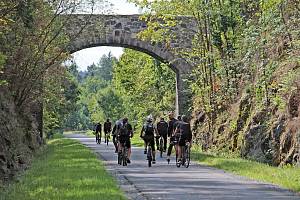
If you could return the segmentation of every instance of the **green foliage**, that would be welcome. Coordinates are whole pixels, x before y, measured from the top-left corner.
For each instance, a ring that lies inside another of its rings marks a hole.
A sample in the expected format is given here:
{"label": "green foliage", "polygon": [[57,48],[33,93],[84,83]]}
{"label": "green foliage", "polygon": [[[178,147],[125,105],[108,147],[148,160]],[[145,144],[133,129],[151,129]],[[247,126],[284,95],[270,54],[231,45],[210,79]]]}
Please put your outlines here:
{"label": "green foliage", "polygon": [[68,68],[75,78],[76,77],[79,84],[80,95],[76,105],[77,109],[70,112],[66,119],[64,123],[64,129],[69,130],[83,130],[92,129],[94,124],[97,122],[103,123],[107,118],[111,118],[114,121],[120,118],[124,113],[123,100],[119,93],[112,87],[112,80],[113,64],[118,60],[109,53],[108,55],[103,55],[97,65],[93,64],[94,65],[89,66],[87,72],[82,72],[83,76],[77,71],[77,67],[75,63],[72,63]]}
{"label": "green foliage", "polygon": [[103,109],[104,116],[106,116],[106,118],[110,118],[115,121],[116,120],[121,116],[124,116],[125,113],[124,112],[123,97],[115,91],[113,87],[111,86],[109,86],[105,88],[97,93],[97,99],[99,107]]}
{"label": "green foliage", "polygon": [[48,71],[43,82],[44,83],[43,104],[43,111],[44,131],[48,136],[54,133],[55,130],[62,128],[65,118],[69,115],[69,113],[73,111],[77,108],[76,103],[78,100],[79,93],[77,80],[73,79],[75,78],[63,67],[52,68],[52,69]]}
{"label": "green foliage", "polygon": [[113,78],[114,87],[123,98],[125,112],[126,116],[140,124],[142,124],[147,115],[151,114],[156,117],[170,110],[174,110],[175,100],[175,75],[167,65],[160,63],[146,54],[127,49],[126,49],[119,61],[114,66],[114,80]]}
{"label": "green foliage", "polygon": [[203,164],[213,167],[221,169],[239,175],[247,177],[251,179],[258,180],[275,184],[294,191],[299,192],[300,188],[299,182],[300,174],[299,168],[292,166],[285,166],[281,168],[270,166],[266,164],[260,163],[257,162],[234,157],[219,156],[212,154],[202,153],[198,146],[194,146],[192,152],[192,158],[198,161]]}
{"label": "green foliage", "polygon": [[103,123],[108,118],[115,121],[125,116],[129,118],[133,126],[141,125],[147,115],[151,114],[155,117],[174,109],[175,101],[175,73],[171,71],[167,65],[163,64],[143,53],[137,52],[132,50],[126,49],[124,53],[119,60],[109,54],[102,57],[97,65],[94,64],[89,67],[83,78],[79,75],[76,64],[73,64],[68,67],[70,72],[78,79],[80,91],[79,100],[77,103],[77,109],[70,113],[64,123],[64,128],[68,130],[78,130],[91,129],[94,123],[99,122]]}
{"label": "green foliage", "polygon": [[[118,187],[116,182],[106,171],[102,162],[97,158],[95,154],[78,142],[73,140],[65,139],[53,139],[48,142],[47,149],[35,161],[31,167],[21,179],[16,183],[10,185],[5,192],[1,191],[1,198],[8,200],[21,199],[31,200],[40,199],[50,200],[55,199],[64,199],[68,200],[79,199],[85,199],[122,200],[126,199],[123,193]],[[53,138],[61,138],[56,136]]]}
{"label": "green foliage", "polygon": [[109,52],[108,55],[103,55],[100,59],[98,64],[93,64],[87,67],[87,76],[90,77],[95,77],[99,78],[105,82],[110,82],[112,79],[112,71],[113,65],[117,60],[116,58],[112,56],[111,52]]}
{"label": "green foliage", "polygon": [[111,52],[109,52],[108,55],[103,55],[103,56],[100,60],[98,64],[100,67],[101,65],[100,71],[99,69],[99,74],[103,80],[107,81],[111,81],[112,80],[113,72],[112,70],[113,66],[114,63],[118,61],[117,60],[116,58],[112,56]]}
{"label": "green foliage", "polygon": [[[193,92],[193,105],[194,113],[206,113],[206,120],[197,136],[205,137],[207,132],[211,134],[212,140],[204,144],[213,148],[215,143],[221,141],[215,138],[219,137],[218,128],[220,124],[219,116],[224,112],[229,114],[229,118],[221,122],[228,124],[235,121],[237,117],[240,99],[245,91],[251,96],[252,110],[249,111],[249,118],[256,109],[275,110],[279,108],[284,110],[290,92],[294,87],[299,88],[299,75],[298,70],[300,57],[299,53],[300,41],[299,34],[300,30],[299,1],[265,0],[215,0],[205,1],[191,0],[187,1],[177,0],[143,1],[131,0],[139,5],[147,9],[145,16],[149,28],[139,34],[139,38],[160,41],[168,48],[168,39],[174,37],[172,30],[175,24],[180,26],[181,22],[177,15],[183,15],[187,18],[190,17],[195,20],[195,32],[191,48],[176,50],[169,48],[176,54],[195,66],[192,75],[190,86]],[[244,136],[242,132],[238,135],[239,141]],[[233,123],[229,125],[232,130],[237,125]],[[246,123],[252,119],[243,119]],[[156,13],[152,18],[149,13]],[[170,29],[165,24],[171,24]],[[269,117],[275,118],[278,116],[274,115]],[[157,34],[152,34],[155,29]]]}
{"label": "green foliage", "polygon": [[6,81],[1,79],[3,73],[3,69],[6,58],[7,57],[0,52],[0,86],[6,83]]}

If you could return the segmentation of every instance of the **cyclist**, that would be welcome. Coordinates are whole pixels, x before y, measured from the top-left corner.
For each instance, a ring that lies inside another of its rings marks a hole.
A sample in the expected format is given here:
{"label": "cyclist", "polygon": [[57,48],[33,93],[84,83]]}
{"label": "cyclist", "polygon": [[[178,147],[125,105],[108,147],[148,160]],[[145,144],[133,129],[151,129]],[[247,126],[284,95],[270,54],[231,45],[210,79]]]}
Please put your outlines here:
{"label": "cyclist", "polygon": [[177,146],[178,158],[178,162],[181,162],[182,156],[182,146],[183,148],[186,144],[186,142],[187,142],[191,143],[192,139],[192,133],[190,125],[188,121],[188,117],[184,115],[182,117],[182,121],[177,127],[175,131],[177,133],[179,133],[179,138]]}
{"label": "cyclist", "polygon": [[111,131],[111,127],[112,125],[110,121],[110,119],[107,119],[105,123],[104,124],[104,129],[105,139],[105,143],[107,142],[106,139],[107,140],[109,135]]}
{"label": "cyclist", "polygon": [[147,150],[146,150],[148,143],[151,147],[152,151],[152,156],[153,158],[152,163],[154,164],[156,163],[155,156],[155,144],[154,137],[155,137],[154,133],[155,131],[154,126],[152,122],[153,120],[151,116],[148,116],[146,120],[146,122],[143,126],[142,130],[141,131],[141,139],[142,137],[145,143],[145,149],[147,153]]}
{"label": "cyclist", "polygon": [[113,141],[113,143],[115,147],[115,153],[118,153],[118,144],[117,131],[117,127],[120,126],[118,125],[122,123],[122,119],[116,121],[112,131]]}
{"label": "cyclist", "polygon": [[174,132],[175,133],[176,132],[176,128],[179,126],[182,121],[182,116],[179,115],[177,118],[177,120],[174,124],[173,126]]}
{"label": "cyclist", "polygon": [[159,137],[162,137],[164,142],[164,146],[163,148],[165,153],[167,146],[167,141],[168,127],[168,123],[163,119],[165,118],[161,117],[159,122],[157,123],[156,127],[158,136],[159,136],[156,141],[157,147],[158,149],[159,147]]}
{"label": "cyclist", "polygon": [[[180,121],[174,118],[174,113],[172,112],[169,113],[168,130],[168,136],[170,139],[170,141],[167,154],[167,160],[168,164],[170,161],[170,157],[173,147],[176,142],[176,138],[174,133],[176,128],[176,127]],[[181,121],[181,117],[179,116],[178,117]]]}
{"label": "cyclist", "polygon": [[131,163],[130,159],[131,155],[131,143],[130,138],[134,137],[133,136],[133,130],[131,124],[128,123],[128,118],[125,117],[121,122],[122,123],[118,123],[117,129],[118,143],[118,149],[122,148],[124,145],[125,143],[128,150],[127,159],[127,163]]}
{"label": "cyclist", "polygon": [[[144,154],[147,154],[147,141],[146,143],[144,136],[144,132],[142,128],[140,135],[140,137],[144,142]],[[151,115],[149,115],[146,120],[146,122],[149,117],[149,121],[151,117],[152,119]],[[145,125],[144,123],[143,127]]]}
{"label": "cyclist", "polygon": [[102,131],[102,126],[100,122],[98,122],[95,126],[94,128],[97,142],[97,144],[100,144],[101,143]]}

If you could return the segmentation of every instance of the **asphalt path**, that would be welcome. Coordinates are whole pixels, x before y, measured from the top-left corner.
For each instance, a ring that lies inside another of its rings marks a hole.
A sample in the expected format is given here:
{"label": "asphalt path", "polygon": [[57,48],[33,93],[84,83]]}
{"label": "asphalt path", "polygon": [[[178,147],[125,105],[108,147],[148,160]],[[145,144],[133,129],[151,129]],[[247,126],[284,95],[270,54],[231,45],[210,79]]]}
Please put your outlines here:
{"label": "asphalt path", "polygon": [[143,154],[143,148],[137,147],[132,147],[132,152],[131,163],[124,167],[117,164],[117,156],[114,152],[114,146],[110,143],[107,147],[105,143],[95,144],[95,139],[87,136],[76,134],[67,134],[66,137],[78,140],[83,144],[94,151],[105,164],[108,171],[116,177],[121,188],[125,193],[129,199],[144,200],[152,199],[173,200],[196,200],[201,199],[232,200],[236,199],[243,200],[259,200],[263,199],[274,200],[289,200],[300,199],[300,195],[270,184],[263,183],[227,173],[221,170],[210,167],[204,166],[192,161],[189,168],[180,167],[176,167],[174,159],[168,165],[165,157],[161,158],[157,157],[156,163],[150,168],[147,166],[146,155]]}

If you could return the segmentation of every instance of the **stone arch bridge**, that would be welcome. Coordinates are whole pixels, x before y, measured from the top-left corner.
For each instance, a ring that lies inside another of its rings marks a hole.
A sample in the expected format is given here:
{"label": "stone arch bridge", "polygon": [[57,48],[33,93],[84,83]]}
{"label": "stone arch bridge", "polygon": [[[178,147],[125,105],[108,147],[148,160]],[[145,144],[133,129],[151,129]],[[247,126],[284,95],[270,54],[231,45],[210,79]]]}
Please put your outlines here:
{"label": "stone arch bridge", "polygon": [[87,48],[99,46],[113,46],[129,48],[146,53],[163,62],[168,63],[171,68],[176,74],[176,112],[182,114],[188,112],[190,97],[187,86],[184,80],[187,78],[193,67],[184,60],[176,55],[177,52],[185,48],[191,48],[192,39],[195,32],[196,25],[191,18],[183,17],[177,17],[175,20],[179,22],[174,25],[166,30],[171,31],[173,37],[171,39],[168,43],[155,42],[139,40],[138,33],[139,33],[147,28],[147,23],[141,20],[139,15],[99,15],[78,14],[63,16],[66,26],[64,30],[71,40],[67,50],[71,53]]}

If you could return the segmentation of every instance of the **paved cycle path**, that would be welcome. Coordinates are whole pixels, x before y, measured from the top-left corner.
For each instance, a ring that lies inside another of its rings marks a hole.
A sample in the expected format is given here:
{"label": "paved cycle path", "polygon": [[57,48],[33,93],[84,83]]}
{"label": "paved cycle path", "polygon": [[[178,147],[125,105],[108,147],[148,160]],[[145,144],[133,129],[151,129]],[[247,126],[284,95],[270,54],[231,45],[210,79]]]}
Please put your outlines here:
{"label": "paved cycle path", "polygon": [[300,195],[291,192],[273,185],[261,183],[256,181],[249,180],[245,178],[233,175],[220,170],[198,164],[192,161],[189,168],[177,168],[173,159],[168,166],[165,158],[157,158],[157,162],[150,168],[147,166],[146,155],[143,154],[143,148],[133,147],[131,162],[126,168],[117,164],[117,156],[114,152],[114,148],[112,144],[107,145],[102,142],[100,145],[95,143],[95,139],[87,136],[76,134],[68,134],[66,137],[78,140],[83,144],[90,148],[99,155],[104,162],[109,172],[116,176],[121,187],[125,192],[129,199],[144,200],[142,199],[183,200],[213,199],[220,200],[231,200],[235,199],[252,200],[259,200],[263,199],[274,200],[289,200],[300,199]]}

